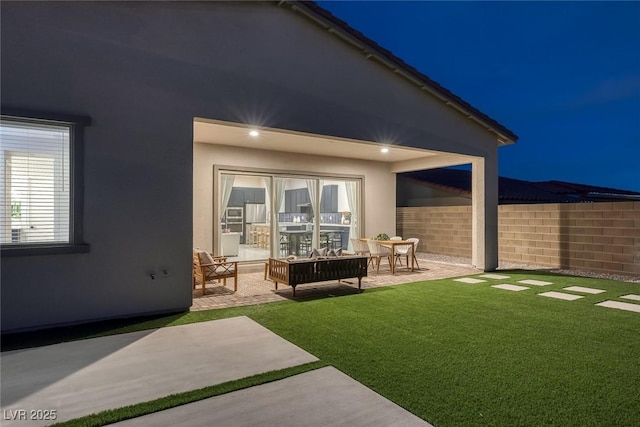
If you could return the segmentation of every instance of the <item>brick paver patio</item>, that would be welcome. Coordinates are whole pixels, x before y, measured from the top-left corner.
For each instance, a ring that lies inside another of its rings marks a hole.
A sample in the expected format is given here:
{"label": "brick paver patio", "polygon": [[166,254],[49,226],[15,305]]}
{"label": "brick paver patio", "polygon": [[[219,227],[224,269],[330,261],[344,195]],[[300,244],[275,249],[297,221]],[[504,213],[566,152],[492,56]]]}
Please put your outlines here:
{"label": "brick paver patio", "polygon": [[[250,305],[292,299],[292,289],[288,286],[282,285],[276,290],[273,282],[264,279],[264,263],[252,265],[244,265],[240,267],[238,291],[233,294],[233,279],[228,280],[226,288],[213,283],[207,284],[207,294],[202,297],[200,288],[194,289],[192,311]],[[362,279],[362,289],[366,289],[420,281],[456,277],[478,273],[482,271],[467,265],[449,264],[418,258],[420,267],[413,272],[406,269],[398,267],[395,275],[391,275],[388,265],[382,264],[378,275],[371,267],[367,277]],[[302,299],[312,297],[316,295],[326,295],[347,294],[357,292],[357,279],[348,279],[341,282],[333,281],[299,285],[296,289],[296,299]]]}

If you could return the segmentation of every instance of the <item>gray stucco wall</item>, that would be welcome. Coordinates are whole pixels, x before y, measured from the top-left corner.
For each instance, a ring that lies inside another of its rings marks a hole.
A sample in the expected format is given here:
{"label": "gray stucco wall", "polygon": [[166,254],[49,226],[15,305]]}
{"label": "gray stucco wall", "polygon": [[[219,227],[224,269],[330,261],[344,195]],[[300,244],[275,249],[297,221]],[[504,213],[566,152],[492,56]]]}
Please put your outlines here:
{"label": "gray stucco wall", "polygon": [[[92,246],[89,254],[2,258],[2,331],[136,314],[187,309],[191,303],[192,191],[192,119],[196,116],[375,141],[392,139],[402,144],[481,156],[496,151],[495,137],[402,79],[292,11],[270,3],[166,2],[1,2],[2,105],[39,111],[91,116],[93,124],[85,130],[84,224],[86,242]],[[147,273],[167,269],[170,275],[152,282]]]}

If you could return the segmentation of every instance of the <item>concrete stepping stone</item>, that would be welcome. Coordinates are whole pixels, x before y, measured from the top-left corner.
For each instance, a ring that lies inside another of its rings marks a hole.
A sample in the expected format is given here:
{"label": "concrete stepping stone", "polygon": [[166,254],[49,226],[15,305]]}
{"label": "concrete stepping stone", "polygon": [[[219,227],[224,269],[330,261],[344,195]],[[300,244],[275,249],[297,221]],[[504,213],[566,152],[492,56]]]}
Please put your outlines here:
{"label": "concrete stepping stone", "polygon": [[546,292],[538,294],[538,295],[552,298],[570,301],[580,299],[585,297],[577,295],[563,293],[559,292],[555,292],[551,291],[552,292]]}
{"label": "concrete stepping stone", "polygon": [[640,301],[640,295],[630,294],[629,295],[625,295],[620,297],[620,298],[633,300],[638,301]]}
{"label": "concrete stepping stone", "polygon": [[506,290],[513,291],[520,291],[530,289],[529,287],[507,284],[500,284],[498,285],[494,285],[490,287]]}
{"label": "concrete stepping stone", "polygon": [[485,280],[470,278],[466,277],[464,278],[454,279],[454,281],[471,284],[475,284],[479,283],[486,282]]}
{"label": "concrete stepping stone", "polygon": [[605,307],[640,313],[640,304],[635,304],[608,300],[594,305]]}
{"label": "concrete stepping stone", "polygon": [[478,277],[481,277],[491,279],[498,279],[502,280],[503,279],[507,279],[511,277],[509,276],[497,274],[485,274]]}
{"label": "concrete stepping stone", "polygon": [[593,288],[589,288],[577,286],[570,286],[572,287],[563,288],[563,291],[564,290],[581,293],[594,294],[598,294],[606,292],[607,291],[599,289]]}
{"label": "concrete stepping stone", "polygon": [[526,280],[521,280],[517,282],[520,283],[537,286],[542,286],[551,285],[552,283],[553,282],[549,282],[531,279],[524,279]]}

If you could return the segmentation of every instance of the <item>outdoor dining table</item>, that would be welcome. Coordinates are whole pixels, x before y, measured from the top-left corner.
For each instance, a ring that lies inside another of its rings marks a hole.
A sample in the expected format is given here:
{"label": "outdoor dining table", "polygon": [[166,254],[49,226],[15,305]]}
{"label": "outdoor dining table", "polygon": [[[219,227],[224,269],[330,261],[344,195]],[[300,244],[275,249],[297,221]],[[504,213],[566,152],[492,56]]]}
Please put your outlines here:
{"label": "outdoor dining table", "polygon": [[415,271],[414,268],[414,260],[415,246],[415,242],[406,240],[381,240],[377,241],[382,245],[387,247],[391,247],[392,254],[394,258],[394,262],[391,263],[391,273],[394,274],[395,272],[395,247],[398,246],[407,246],[407,245],[411,246],[411,272]]}

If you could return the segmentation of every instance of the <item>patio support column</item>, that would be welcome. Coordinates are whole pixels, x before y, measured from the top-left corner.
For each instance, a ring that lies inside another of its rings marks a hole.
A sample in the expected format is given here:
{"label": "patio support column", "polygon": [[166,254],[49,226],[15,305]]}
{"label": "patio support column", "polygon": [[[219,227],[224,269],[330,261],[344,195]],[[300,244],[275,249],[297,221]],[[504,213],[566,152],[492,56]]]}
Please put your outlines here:
{"label": "patio support column", "polygon": [[472,161],[472,265],[485,271],[494,271],[498,266],[498,172],[497,149],[488,156],[477,158]]}

